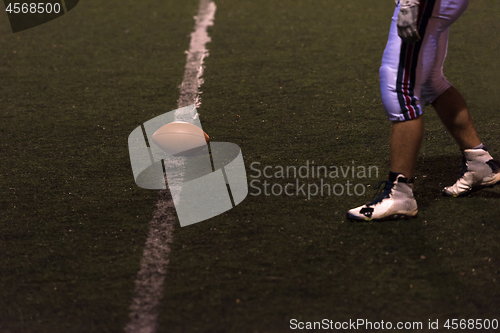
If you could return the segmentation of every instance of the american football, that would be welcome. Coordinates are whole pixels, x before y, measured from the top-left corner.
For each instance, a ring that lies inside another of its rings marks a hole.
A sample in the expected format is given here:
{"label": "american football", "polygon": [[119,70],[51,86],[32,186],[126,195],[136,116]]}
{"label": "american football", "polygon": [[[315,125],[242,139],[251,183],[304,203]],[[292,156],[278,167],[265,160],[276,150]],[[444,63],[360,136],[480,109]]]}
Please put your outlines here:
{"label": "american football", "polygon": [[158,129],[152,136],[154,143],[169,155],[178,156],[183,155],[183,156],[195,154],[203,149],[209,141],[209,136],[199,127],[190,123],[184,122],[173,122],[165,125]]}

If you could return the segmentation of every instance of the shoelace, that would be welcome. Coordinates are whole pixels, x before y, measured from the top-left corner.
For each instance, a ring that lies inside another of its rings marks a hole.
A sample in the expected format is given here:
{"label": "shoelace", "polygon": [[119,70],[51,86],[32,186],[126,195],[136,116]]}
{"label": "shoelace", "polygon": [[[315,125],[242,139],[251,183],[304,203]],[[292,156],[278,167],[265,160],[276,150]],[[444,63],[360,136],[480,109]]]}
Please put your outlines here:
{"label": "shoelace", "polygon": [[390,197],[390,194],[392,189],[394,185],[394,183],[389,181],[390,180],[385,180],[380,182],[375,186],[377,190],[373,198],[366,206],[374,205],[378,203],[379,203],[385,199]]}

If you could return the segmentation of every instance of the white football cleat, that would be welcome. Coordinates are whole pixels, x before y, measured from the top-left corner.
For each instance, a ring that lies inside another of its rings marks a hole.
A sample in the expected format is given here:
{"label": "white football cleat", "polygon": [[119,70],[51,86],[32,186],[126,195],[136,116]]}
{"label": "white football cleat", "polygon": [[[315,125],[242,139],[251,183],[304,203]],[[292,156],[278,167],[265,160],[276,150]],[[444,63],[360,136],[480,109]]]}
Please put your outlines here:
{"label": "white football cleat", "polygon": [[346,217],[351,220],[366,221],[376,221],[391,220],[414,217],[418,214],[417,204],[413,194],[413,187],[412,180],[409,180],[401,174],[395,174],[391,173],[390,179],[385,182],[385,187],[377,198],[362,206],[349,210]]}
{"label": "white football cleat", "polygon": [[443,196],[449,196],[456,197],[463,196],[486,187],[492,187],[500,183],[500,165],[498,161],[493,160],[493,159],[486,149],[480,148],[482,149],[468,149],[463,152],[462,176],[458,179],[454,185],[444,188],[442,192]]}

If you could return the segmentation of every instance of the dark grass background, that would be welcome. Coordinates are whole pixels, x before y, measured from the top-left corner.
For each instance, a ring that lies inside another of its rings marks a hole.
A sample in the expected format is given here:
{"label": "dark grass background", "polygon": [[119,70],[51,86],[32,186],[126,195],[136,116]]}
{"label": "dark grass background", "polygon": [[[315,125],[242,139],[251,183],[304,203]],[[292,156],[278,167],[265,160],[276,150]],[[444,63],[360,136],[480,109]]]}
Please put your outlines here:
{"label": "dark grass background", "polygon": [[[160,332],[286,332],[292,317],[301,321],[364,319],[375,321],[417,321],[440,320],[441,328],[446,319],[500,319],[498,189],[489,189],[461,199],[441,198],[440,191],[459,177],[461,154],[431,109],[425,109],[426,130],[418,167],[415,193],[421,210],[417,219],[384,223],[352,223],[345,220],[345,211],[370,199],[374,185],[385,178],[387,170],[389,124],[385,118],[378,91],[378,70],[394,6],[392,1],[374,4],[370,1],[217,1],[216,25],[209,30],[212,40],[206,64],[200,115],[204,129],[214,141],[231,141],[241,146],[248,172],[253,161],[272,166],[303,166],[307,161],[326,166],[379,166],[378,179],[338,179],[368,186],[365,196],[317,196],[308,200],[303,196],[250,196],[236,208],[207,222],[176,229],[160,315]],[[63,17],[26,32],[11,34],[5,22],[0,22],[0,105],[2,116],[0,131],[0,254],[0,332],[118,332],[123,330],[157,192],[136,188],[128,161],[127,136],[135,127],[154,116],[175,109],[197,2],[127,1],[104,2],[87,0]],[[452,28],[445,75],[461,90],[468,101],[480,133],[494,156],[500,156],[497,83],[500,74],[498,36],[499,4],[493,0],[472,2],[463,16]],[[296,180],[268,180],[279,184]],[[301,182],[319,183],[311,178]]]}
{"label": "dark grass background", "polygon": [[0,40],[0,84],[1,88],[0,167],[1,186],[0,193],[0,332],[120,332],[127,322],[128,310],[150,219],[156,203],[157,192],[140,189],[134,184],[128,155],[127,140],[129,133],[140,124],[154,116],[175,109],[185,61],[184,51],[189,47],[189,34],[193,26],[192,16],[197,10],[197,1],[169,3],[161,1],[82,1],[75,9],[58,19],[36,28],[13,35],[3,23]]}

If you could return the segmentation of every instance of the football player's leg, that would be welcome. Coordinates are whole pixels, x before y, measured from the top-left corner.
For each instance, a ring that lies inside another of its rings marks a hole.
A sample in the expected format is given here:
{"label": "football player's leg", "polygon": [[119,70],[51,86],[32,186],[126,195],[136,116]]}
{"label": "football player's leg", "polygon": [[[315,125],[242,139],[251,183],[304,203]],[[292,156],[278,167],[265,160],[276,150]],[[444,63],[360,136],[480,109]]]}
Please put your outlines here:
{"label": "football player's leg", "polygon": [[492,158],[486,148],[482,144],[474,127],[466,102],[458,90],[451,86],[435,100],[432,104],[443,123],[460,147],[463,153],[462,168],[462,176],[452,185],[443,189],[443,195],[456,197],[466,195],[473,191],[477,190],[500,183],[500,164]]}
{"label": "football player's leg", "polygon": [[[391,28],[389,38],[380,69],[380,86],[383,104],[388,118],[392,123],[391,136],[391,149],[390,170],[397,173],[401,173],[407,178],[413,177],[423,134],[423,127],[422,110],[419,99],[421,83],[430,75],[431,69],[423,60],[424,55],[432,60],[435,55],[422,53],[425,44],[433,45],[431,31],[427,29],[421,29],[423,41],[413,44],[402,42],[397,33],[395,14]],[[425,28],[432,13],[429,2],[422,1],[423,9],[420,19],[422,22],[421,26]]]}
{"label": "football player's leg", "polygon": [[352,209],[347,212],[347,218],[354,220],[381,220],[414,217],[418,211],[416,202],[413,196],[413,174],[422,138],[423,124],[422,111],[418,101],[418,96],[415,92],[417,62],[418,62],[420,42],[416,44],[403,43],[397,34],[396,19],[399,8],[397,7],[394,14],[388,41],[383,57],[380,73],[380,86],[383,104],[388,118],[392,123],[391,138],[391,169],[389,176],[381,193],[378,197],[366,204]]}
{"label": "football player's leg", "polygon": [[444,188],[443,195],[450,196],[462,196],[479,189],[500,183],[500,163],[494,160],[482,144],[474,126],[467,104],[460,92],[447,81],[443,74],[443,68],[448,42],[449,26],[465,11],[468,1],[453,1],[447,8],[445,19],[436,20],[431,23],[437,25],[437,30],[443,31],[438,42],[436,61],[429,78],[422,88],[422,104],[431,103],[444,125],[458,144],[463,153],[462,176],[451,186]]}
{"label": "football player's leg", "polygon": [[443,189],[443,195],[456,197],[466,195],[476,190],[495,185],[500,183],[500,163],[494,160],[480,140],[476,131],[466,103],[464,99],[457,89],[452,86],[435,99],[432,104],[441,120],[461,149],[463,154],[462,165],[462,174],[458,180],[454,184]]}
{"label": "football player's leg", "polygon": [[443,67],[447,51],[449,31],[449,22],[441,20],[435,20],[429,24],[436,25],[435,30],[443,30],[440,35],[437,41],[437,48],[433,48],[436,54],[434,63],[427,81],[423,84],[421,92],[421,102],[425,105],[432,104],[439,117],[447,129],[454,138],[462,150],[469,149],[477,146],[481,143],[473,124],[466,102],[460,93],[448,82],[443,73]]}
{"label": "football player's leg", "polygon": [[400,41],[396,59],[385,52],[380,72],[382,99],[388,118],[392,121],[391,142],[391,154],[390,171],[398,173],[402,173],[408,178],[413,178],[419,151],[423,135],[423,126],[421,92],[424,84],[432,73],[432,69],[437,53],[436,45],[440,37],[440,31],[436,29],[436,25],[431,24],[442,4],[439,0],[423,0],[420,5],[421,9],[419,16],[419,35],[423,38],[419,42],[412,44]]}
{"label": "football player's leg", "polygon": [[431,103],[442,122],[459,146],[461,150],[471,149],[481,144],[481,141],[474,127],[472,119],[468,108],[466,102],[460,93],[455,87],[451,86],[436,99]]}
{"label": "football player's leg", "polygon": [[416,164],[423,136],[423,116],[418,117],[418,118],[406,121],[398,122],[393,122],[391,127],[390,148],[390,171],[403,174],[406,178],[413,178]]}

